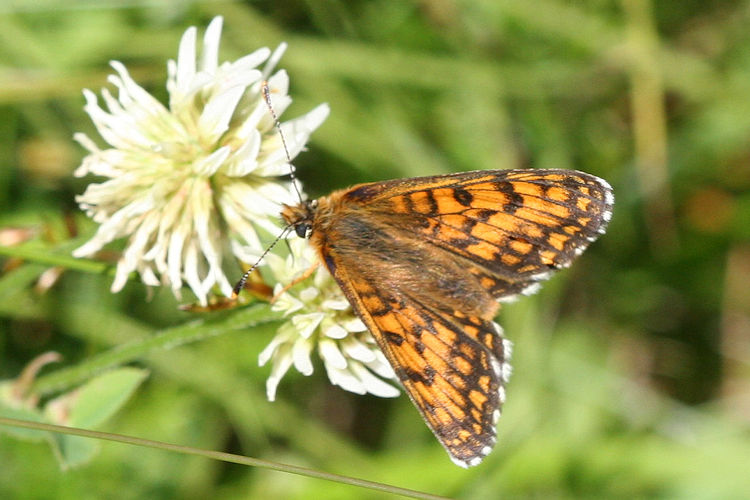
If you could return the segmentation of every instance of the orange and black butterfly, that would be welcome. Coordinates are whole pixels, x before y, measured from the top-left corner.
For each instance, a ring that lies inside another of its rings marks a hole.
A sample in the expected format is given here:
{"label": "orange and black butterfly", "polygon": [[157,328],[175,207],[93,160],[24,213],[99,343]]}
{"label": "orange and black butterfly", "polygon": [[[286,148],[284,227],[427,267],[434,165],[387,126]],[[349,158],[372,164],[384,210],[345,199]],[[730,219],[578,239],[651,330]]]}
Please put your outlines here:
{"label": "orange and black butterfly", "polygon": [[498,324],[492,322],[502,302],[535,292],[554,271],[566,267],[607,228],[615,198],[607,182],[589,174],[567,170],[500,170],[471,172],[361,184],[312,201],[284,207],[282,218],[301,237],[308,238],[356,313],[370,330],[415,406],[456,464],[466,467],[478,464],[491,450],[496,441],[496,425],[505,396],[505,386],[510,373],[510,346]]}

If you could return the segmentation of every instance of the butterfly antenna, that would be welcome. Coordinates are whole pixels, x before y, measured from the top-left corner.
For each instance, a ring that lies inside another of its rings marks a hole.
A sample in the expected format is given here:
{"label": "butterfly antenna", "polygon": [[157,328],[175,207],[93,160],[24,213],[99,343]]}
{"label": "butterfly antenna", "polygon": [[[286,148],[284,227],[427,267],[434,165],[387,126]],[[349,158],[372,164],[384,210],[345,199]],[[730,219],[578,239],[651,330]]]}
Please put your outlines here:
{"label": "butterfly antenna", "polygon": [[274,125],[278,132],[281,139],[282,144],[290,169],[290,175],[293,187],[297,194],[300,201],[304,201],[298,185],[296,174],[296,169],[292,163],[292,161],[284,134],[281,127],[281,124],[275,111],[272,105],[270,90],[267,81],[263,81],[261,87],[263,96],[274,122]]}
{"label": "butterfly antenna", "polygon": [[233,288],[232,299],[235,300],[244,288],[248,278],[255,270],[274,246],[288,233],[292,226],[286,226],[273,242],[268,246],[257,260],[242,276]]}
{"label": "butterfly antenna", "polygon": [[[292,162],[285,136],[282,130],[280,121],[272,105],[270,88],[267,81],[263,81],[261,85],[262,94],[274,122],[274,126],[279,134],[288,164],[289,164],[291,181],[295,191],[300,201],[304,201],[299,188],[297,178],[295,174],[296,170]],[[233,288],[232,299],[235,300],[244,288],[248,278],[255,270],[278,241],[286,236],[290,230],[292,226],[290,225],[285,227],[282,231],[268,247],[264,251],[258,259],[242,276]]]}

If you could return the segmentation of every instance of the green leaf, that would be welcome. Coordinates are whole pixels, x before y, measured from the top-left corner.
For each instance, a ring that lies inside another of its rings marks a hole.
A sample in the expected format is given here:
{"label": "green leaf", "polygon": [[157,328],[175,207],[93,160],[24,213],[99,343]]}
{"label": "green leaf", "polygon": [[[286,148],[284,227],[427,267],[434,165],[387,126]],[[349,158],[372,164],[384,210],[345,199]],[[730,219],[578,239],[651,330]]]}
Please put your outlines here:
{"label": "green leaf", "polygon": [[96,454],[100,448],[100,443],[93,439],[63,434],[55,434],[53,437],[53,448],[62,468],[65,469],[79,466],[88,463]]}
{"label": "green leaf", "polygon": [[148,374],[146,370],[134,368],[121,368],[104,373],[94,378],[77,390],[77,396],[71,406],[67,425],[83,428],[92,428],[100,424],[113,415],[127,400]]}
{"label": "green leaf", "polygon": [[[69,392],[49,402],[44,409],[48,421],[55,423],[62,423],[68,426],[89,429],[98,426],[119,410],[149,373],[145,370],[132,368],[120,368],[102,374],[94,378],[79,388]],[[91,439],[61,434],[52,436],[52,449],[64,469],[85,464],[93,458],[99,449],[99,443]]]}

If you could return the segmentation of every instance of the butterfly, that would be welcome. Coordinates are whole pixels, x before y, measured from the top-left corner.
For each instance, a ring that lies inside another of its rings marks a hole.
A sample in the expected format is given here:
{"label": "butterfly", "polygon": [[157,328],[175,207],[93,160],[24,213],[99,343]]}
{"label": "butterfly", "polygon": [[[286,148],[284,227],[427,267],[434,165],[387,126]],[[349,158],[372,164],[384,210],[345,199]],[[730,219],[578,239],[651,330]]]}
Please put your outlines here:
{"label": "butterfly", "polygon": [[505,385],[510,374],[510,342],[505,339],[501,327],[493,321],[501,303],[535,292],[556,270],[569,266],[608,226],[615,198],[607,181],[579,171],[540,170],[487,170],[360,184],[296,206],[284,205],[281,216],[299,237],[307,238],[359,317],[368,328],[424,420],[455,463],[463,467],[478,465],[496,444],[496,425],[505,397]]}

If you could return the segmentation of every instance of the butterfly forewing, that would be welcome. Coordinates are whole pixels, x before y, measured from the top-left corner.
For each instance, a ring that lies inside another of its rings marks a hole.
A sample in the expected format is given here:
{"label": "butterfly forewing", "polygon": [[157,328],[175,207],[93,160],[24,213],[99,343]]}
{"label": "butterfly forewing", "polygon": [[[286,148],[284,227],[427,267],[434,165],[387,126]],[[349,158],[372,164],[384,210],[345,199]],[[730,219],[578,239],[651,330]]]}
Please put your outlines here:
{"label": "butterfly forewing", "polygon": [[381,218],[406,231],[418,231],[421,238],[470,262],[470,268],[495,298],[508,298],[524,291],[536,289],[534,282],[547,278],[551,271],[568,266],[604,229],[611,215],[613,200],[610,187],[602,180],[585,173],[561,170],[512,170],[508,171],[480,171],[428,178],[422,188],[412,179],[386,182],[387,189],[375,182],[378,190],[371,200],[362,197],[363,192],[374,191],[371,184],[353,188],[344,196],[354,202],[365,204],[369,212],[377,212]]}
{"label": "butterfly forewing", "polygon": [[337,192],[301,209],[288,207],[283,215],[289,224],[311,228],[310,239],[357,313],[371,331],[416,407],[456,463],[463,466],[477,465],[495,444],[495,423],[504,399],[504,385],[509,373],[509,343],[502,338],[501,328],[492,321],[502,300],[535,290],[554,270],[567,266],[607,227],[614,199],[608,183],[586,173],[561,170],[513,170],[505,171],[481,171],[365,184]]}

